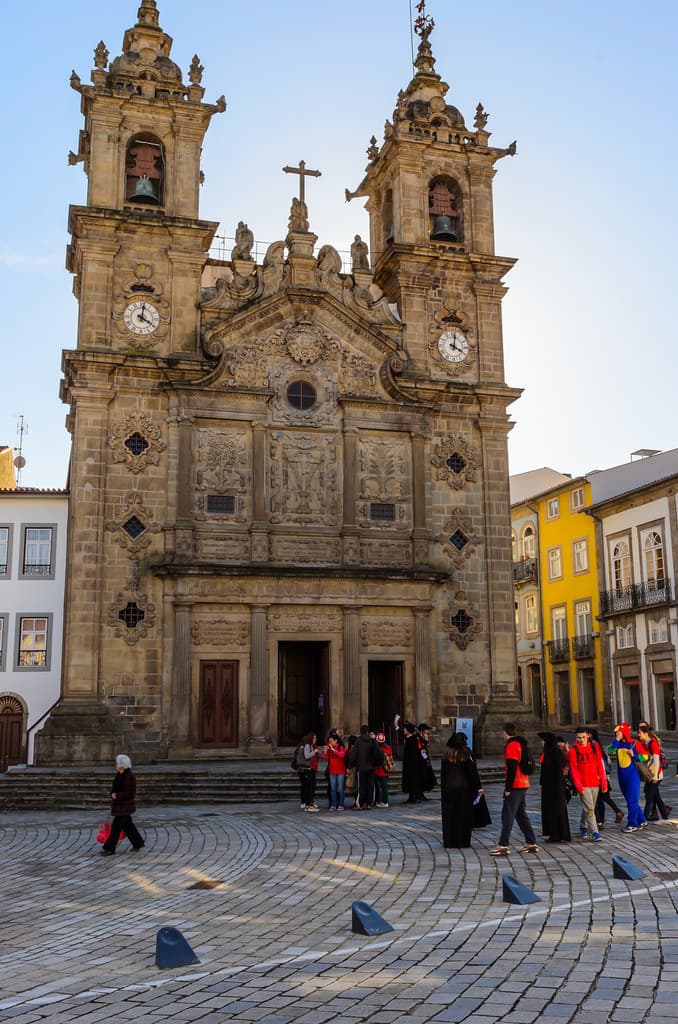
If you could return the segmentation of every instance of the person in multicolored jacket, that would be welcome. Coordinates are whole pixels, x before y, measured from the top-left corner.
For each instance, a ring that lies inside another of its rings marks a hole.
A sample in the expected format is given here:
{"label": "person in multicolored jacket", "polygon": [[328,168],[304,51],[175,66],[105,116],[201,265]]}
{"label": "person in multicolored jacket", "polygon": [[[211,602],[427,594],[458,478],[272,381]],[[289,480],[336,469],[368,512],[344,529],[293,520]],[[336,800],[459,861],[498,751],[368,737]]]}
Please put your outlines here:
{"label": "person in multicolored jacket", "polygon": [[639,803],[640,789],[640,778],[635,762],[639,759],[631,734],[629,722],[623,722],[615,727],[615,738],[609,746],[608,750],[611,756],[617,758],[617,768],[619,785],[627,804],[627,826],[622,830],[626,833],[632,833],[646,826],[647,822]]}

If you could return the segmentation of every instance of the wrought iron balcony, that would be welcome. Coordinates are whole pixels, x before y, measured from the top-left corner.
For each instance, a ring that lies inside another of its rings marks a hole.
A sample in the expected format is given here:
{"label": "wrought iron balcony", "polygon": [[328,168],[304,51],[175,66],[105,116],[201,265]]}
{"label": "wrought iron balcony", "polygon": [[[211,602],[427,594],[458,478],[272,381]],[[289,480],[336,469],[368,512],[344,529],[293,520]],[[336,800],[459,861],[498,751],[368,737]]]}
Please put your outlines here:
{"label": "wrought iron balcony", "polygon": [[613,590],[600,592],[600,598],[601,614],[606,615],[670,603],[673,599],[674,590],[671,579],[661,579],[617,588]]}
{"label": "wrought iron balcony", "polygon": [[570,658],[570,639],[566,637],[548,642],[549,656],[550,663],[568,662]]}
{"label": "wrought iron balcony", "polygon": [[588,659],[594,657],[594,635],[589,633],[575,636],[572,641],[573,649],[573,655],[575,659]]}
{"label": "wrought iron balcony", "polygon": [[52,567],[50,563],[23,563],[23,576],[50,576],[52,572]]}
{"label": "wrought iron balcony", "polygon": [[538,571],[536,558],[524,558],[513,562],[513,577],[514,583],[530,580],[537,581]]}

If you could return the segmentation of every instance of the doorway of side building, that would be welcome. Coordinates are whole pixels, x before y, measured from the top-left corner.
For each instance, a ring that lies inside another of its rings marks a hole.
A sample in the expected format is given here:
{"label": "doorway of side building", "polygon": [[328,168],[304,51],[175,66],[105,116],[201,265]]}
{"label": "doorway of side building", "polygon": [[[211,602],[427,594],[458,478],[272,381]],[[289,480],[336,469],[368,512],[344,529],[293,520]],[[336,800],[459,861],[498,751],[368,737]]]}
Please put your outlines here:
{"label": "doorway of side building", "polygon": [[24,744],[24,734],[23,730],[24,718],[23,708],[20,702],[13,696],[0,697],[0,771],[4,771],[8,765],[20,763],[24,760],[22,756]]}
{"label": "doorway of side building", "polygon": [[208,660],[200,663],[198,727],[198,744],[203,747],[225,748],[238,746],[238,708],[239,704],[238,681],[238,662],[229,660]]}
{"label": "doorway of side building", "polygon": [[320,744],[324,743],[326,735],[331,725],[329,702],[329,642],[306,642],[280,641],[278,647],[279,705],[278,744],[282,746],[296,746],[306,733],[314,731]]}
{"label": "doorway of side building", "polygon": [[541,666],[537,663],[530,663],[528,667],[529,679],[529,694],[533,713],[537,718],[542,718],[544,713],[542,693]]}
{"label": "doorway of side building", "polygon": [[383,732],[394,751],[396,747],[396,738],[393,727],[395,715],[403,716],[403,661],[368,661],[368,725],[376,732]]}

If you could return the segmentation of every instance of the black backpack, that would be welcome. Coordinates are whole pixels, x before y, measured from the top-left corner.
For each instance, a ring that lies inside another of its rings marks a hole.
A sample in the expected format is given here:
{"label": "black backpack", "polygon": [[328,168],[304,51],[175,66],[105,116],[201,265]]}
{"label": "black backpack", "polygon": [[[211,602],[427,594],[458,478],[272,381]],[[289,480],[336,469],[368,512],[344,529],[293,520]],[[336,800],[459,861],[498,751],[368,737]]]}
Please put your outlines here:
{"label": "black backpack", "polygon": [[520,743],[521,747],[521,751],[520,770],[527,776],[533,775],[535,768],[535,762],[530,754],[527,742],[523,737],[516,737]]}

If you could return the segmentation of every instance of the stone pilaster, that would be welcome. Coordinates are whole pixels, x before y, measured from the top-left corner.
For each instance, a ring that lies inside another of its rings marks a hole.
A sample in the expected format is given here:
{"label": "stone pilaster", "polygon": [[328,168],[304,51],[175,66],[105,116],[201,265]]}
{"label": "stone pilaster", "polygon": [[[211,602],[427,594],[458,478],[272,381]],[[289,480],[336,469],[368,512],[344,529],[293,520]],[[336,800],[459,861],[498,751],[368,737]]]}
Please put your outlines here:
{"label": "stone pilaster", "polygon": [[355,565],[360,564],[360,543],[358,529],[356,523],[356,490],[357,468],[357,429],[348,427],[343,436],[343,513],[342,554],[343,562],[348,565]]}
{"label": "stone pilaster", "polygon": [[251,647],[249,701],[249,727],[248,752],[250,756],[259,757],[272,754],[268,713],[269,702],[267,605],[256,605],[251,608]]}
{"label": "stone pilaster", "polygon": [[348,606],[344,608],[343,648],[344,652],[344,722],[353,725],[361,719],[362,712],[361,707],[360,635],[360,612],[358,607]]}
{"label": "stone pilaster", "polygon": [[426,470],[428,462],[426,458],[427,446],[427,440],[422,434],[412,434],[413,486],[413,565],[418,568],[429,564],[429,531],[427,527],[426,502]]}
{"label": "stone pilaster", "polygon": [[177,602],[175,606],[173,646],[172,702],[171,710],[172,722],[172,751],[174,757],[183,749],[187,750],[192,746],[190,732],[191,704],[191,678],[192,650],[191,625],[191,605]]}
{"label": "stone pilaster", "polygon": [[253,506],[251,536],[251,557],[253,562],[267,562],[269,557],[268,523],[266,516],[266,487],[265,468],[266,428],[263,422],[255,422],[252,427],[252,438]]}
{"label": "stone pilaster", "polygon": [[417,724],[426,722],[431,726],[432,704],[431,653],[430,622],[431,608],[414,609],[415,625],[415,701]]}

